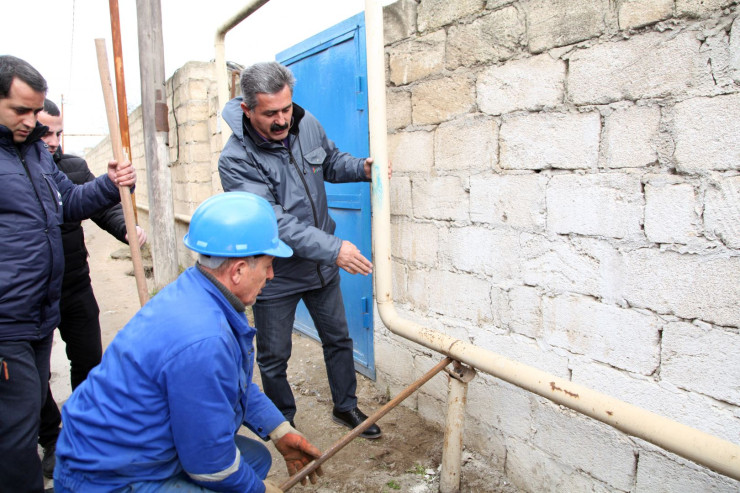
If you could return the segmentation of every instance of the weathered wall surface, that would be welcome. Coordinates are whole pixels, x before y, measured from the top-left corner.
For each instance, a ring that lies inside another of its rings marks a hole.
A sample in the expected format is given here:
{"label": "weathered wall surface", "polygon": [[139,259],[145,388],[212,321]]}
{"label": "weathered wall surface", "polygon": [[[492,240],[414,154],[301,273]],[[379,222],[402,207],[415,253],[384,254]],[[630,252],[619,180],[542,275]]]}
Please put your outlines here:
{"label": "weathered wall surface", "polygon": [[[198,205],[209,196],[222,191],[217,171],[217,160],[221,149],[219,129],[216,120],[216,108],[217,93],[213,63],[189,62],[177,71],[166,83],[167,99],[169,111],[169,145],[174,207],[175,214],[184,217],[189,217]],[[141,107],[129,114],[129,120],[132,160],[137,170],[136,203],[147,208],[150,201],[146,176]],[[85,155],[95,175],[103,173],[107,162],[114,155],[108,138]],[[183,266],[192,265],[194,257],[178,240],[178,263]],[[148,215],[145,210],[139,209],[139,223],[151,234],[156,233],[149,231]],[[176,238],[182,238],[187,231],[187,222],[177,221]]]}
{"label": "weathered wall surface", "polygon": [[[728,440],[740,444],[740,121],[740,24],[736,2],[717,0],[464,0],[402,0],[385,9],[390,159],[393,163],[392,196],[394,296],[404,317]],[[738,491],[740,484],[483,374],[470,385],[465,445],[486,454],[516,485],[531,491]],[[395,393],[429,368],[438,359],[390,334],[376,317],[376,361],[380,384]],[[447,390],[441,385],[426,388],[408,400],[425,416],[442,424]]]}

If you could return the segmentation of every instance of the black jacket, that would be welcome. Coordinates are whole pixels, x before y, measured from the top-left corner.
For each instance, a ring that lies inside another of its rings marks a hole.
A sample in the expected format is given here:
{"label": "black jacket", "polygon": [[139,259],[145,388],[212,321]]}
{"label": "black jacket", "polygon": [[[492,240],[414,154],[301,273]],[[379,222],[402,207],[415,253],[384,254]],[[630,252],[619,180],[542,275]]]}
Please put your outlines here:
{"label": "black jacket", "polygon": [[[65,261],[65,267],[62,288],[63,296],[69,291],[90,283],[89,272],[89,266],[87,262],[88,253],[85,243],[84,232],[79,221],[64,222],[61,227],[62,239]],[[95,178],[84,159],[73,155],[63,154],[61,146],[53,156],[58,168],[73,182],[78,185],[94,180]],[[100,227],[122,242],[127,243],[125,239],[126,231],[125,222],[121,204],[120,203],[90,216],[90,218]]]}

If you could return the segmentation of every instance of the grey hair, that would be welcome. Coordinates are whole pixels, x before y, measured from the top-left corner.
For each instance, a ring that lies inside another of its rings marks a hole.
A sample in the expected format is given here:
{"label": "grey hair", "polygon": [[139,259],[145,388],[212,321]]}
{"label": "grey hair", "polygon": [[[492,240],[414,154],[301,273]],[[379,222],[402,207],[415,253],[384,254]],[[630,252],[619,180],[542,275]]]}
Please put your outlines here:
{"label": "grey hair", "polygon": [[198,254],[198,263],[206,268],[214,270],[220,267],[229,257],[219,257],[202,254]]}
{"label": "grey hair", "polygon": [[257,96],[259,93],[272,94],[279,92],[287,85],[289,87],[292,95],[296,80],[292,72],[285,66],[277,62],[261,62],[248,67],[241,72],[240,83],[243,97],[243,101],[251,111],[257,106]]}

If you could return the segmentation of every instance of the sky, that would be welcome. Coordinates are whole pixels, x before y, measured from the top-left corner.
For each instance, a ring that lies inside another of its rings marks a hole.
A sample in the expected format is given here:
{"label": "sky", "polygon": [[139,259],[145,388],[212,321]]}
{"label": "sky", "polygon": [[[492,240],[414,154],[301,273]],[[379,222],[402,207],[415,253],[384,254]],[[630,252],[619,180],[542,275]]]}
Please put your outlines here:
{"label": "sky", "polygon": [[[110,78],[115,82],[109,3],[103,0],[37,0],[33,2],[3,1],[4,26],[0,31],[0,54],[14,55],[31,63],[47,80],[49,87],[47,97],[64,108],[64,151],[81,155],[87,147],[92,147],[109,133],[94,41],[98,37],[106,40]],[[261,61],[274,60],[277,53],[364,10],[364,0],[271,0],[226,35],[226,60],[246,65]],[[209,61],[215,58],[214,40],[216,30],[245,6],[245,0],[160,0],[165,62],[165,79],[188,61]],[[138,106],[141,99],[139,75],[138,34],[135,0],[118,0],[127,104],[130,112]],[[381,0],[384,5],[395,0]]]}

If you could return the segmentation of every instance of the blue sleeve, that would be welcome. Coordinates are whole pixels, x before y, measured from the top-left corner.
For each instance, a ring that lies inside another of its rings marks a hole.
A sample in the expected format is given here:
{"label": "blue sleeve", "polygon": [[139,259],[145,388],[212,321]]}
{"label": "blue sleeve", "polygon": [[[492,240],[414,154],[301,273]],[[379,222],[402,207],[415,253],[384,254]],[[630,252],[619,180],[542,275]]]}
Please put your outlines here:
{"label": "blue sleeve", "polygon": [[105,208],[112,206],[120,201],[120,197],[117,186],[106,175],[102,175],[94,180],[81,185],[76,185],[61,171],[54,165],[53,177],[62,199],[64,220],[68,222],[85,220],[95,213]]}
{"label": "blue sleeve", "polygon": [[267,439],[269,433],[279,426],[286,419],[271,400],[264,394],[254,382],[250,382],[248,393],[248,406],[244,424],[252,431],[263,439]]}
{"label": "blue sleeve", "polygon": [[192,345],[179,353],[164,365],[162,376],[168,397],[173,438],[182,467],[194,482],[210,491],[264,492],[264,483],[241,457],[235,443],[234,438],[243,418],[239,403],[239,389],[249,384],[243,370],[239,365],[238,349],[221,337],[212,337]]}

